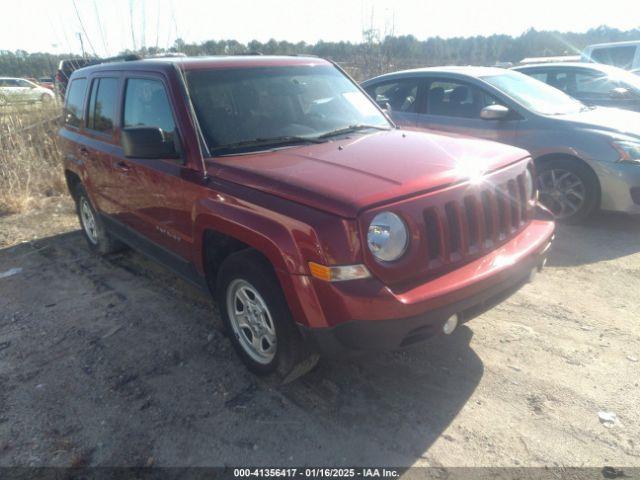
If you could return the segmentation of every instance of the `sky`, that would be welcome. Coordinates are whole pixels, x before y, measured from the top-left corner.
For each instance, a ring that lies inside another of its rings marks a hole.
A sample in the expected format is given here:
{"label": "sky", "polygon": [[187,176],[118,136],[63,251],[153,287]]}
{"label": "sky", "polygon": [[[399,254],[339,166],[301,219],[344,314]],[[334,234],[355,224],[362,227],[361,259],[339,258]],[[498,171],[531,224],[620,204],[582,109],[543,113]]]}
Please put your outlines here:
{"label": "sky", "polygon": [[413,35],[419,39],[435,36],[447,37],[501,34],[518,35],[529,29],[571,31],[580,32],[603,24],[624,30],[640,27],[640,9],[637,0],[538,0],[534,2],[510,0],[459,0],[452,2],[429,0],[128,0],[0,0],[0,50],[46,51],[55,53],[80,52],[78,33],[82,34],[86,51],[102,56],[114,55],[125,49],[143,46],[170,47],[177,37],[189,43],[210,40],[233,39],[245,43],[251,40],[267,41],[272,38],[297,42],[315,43],[319,40],[359,42],[363,30],[373,27],[382,34]]}

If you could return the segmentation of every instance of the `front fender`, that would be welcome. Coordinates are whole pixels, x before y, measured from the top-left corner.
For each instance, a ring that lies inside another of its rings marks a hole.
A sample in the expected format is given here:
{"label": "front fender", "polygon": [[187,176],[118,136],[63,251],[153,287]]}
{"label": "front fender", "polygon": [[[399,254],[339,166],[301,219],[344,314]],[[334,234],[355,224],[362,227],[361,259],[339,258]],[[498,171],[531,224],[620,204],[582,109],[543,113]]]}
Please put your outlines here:
{"label": "front fender", "polygon": [[257,208],[228,197],[218,194],[215,199],[209,198],[200,200],[193,206],[194,232],[194,246],[196,254],[194,261],[200,273],[204,273],[203,239],[205,230],[212,230],[232,237],[261,252],[271,263],[276,270],[296,274],[302,274],[306,273],[304,261],[293,237],[295,231],[309,230],[309,227],[293,220],[271,212],[260,212]]}

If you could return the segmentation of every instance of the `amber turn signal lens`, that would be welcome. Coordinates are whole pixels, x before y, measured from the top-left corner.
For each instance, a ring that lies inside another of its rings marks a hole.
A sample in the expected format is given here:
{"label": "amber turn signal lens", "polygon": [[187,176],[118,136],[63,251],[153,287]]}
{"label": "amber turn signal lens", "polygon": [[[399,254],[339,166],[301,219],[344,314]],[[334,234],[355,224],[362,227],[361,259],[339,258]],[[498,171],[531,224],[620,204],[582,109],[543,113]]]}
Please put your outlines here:
{"label": "amber turn signal lens", "polygon": [[308,265],[312,276],[319,279],[330,282],[342,281],[366,278],[371,276],[369,271],[366,266],[358,264],[359,265],[335,266],[329,267],[313,262],[309,262]]}
{"label": "amber turn signal lens", "polygon": [[309,266],[312,276],[327,281],[331,281],[331,271],[329,267],[315,263],[316,262],[309,262]]}

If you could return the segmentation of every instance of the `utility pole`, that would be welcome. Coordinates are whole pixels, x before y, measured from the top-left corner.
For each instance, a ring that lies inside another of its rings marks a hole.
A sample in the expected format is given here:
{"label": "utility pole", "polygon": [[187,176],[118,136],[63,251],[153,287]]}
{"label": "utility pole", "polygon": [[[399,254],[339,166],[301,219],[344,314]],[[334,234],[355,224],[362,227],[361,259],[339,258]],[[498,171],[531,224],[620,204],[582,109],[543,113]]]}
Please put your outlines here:
{"label": "utility pole", "polygon": [[82,35],[79,31],[77,34],[77,35],[80,42],[81,49],[83,58],[86,58],[86,55],[83,42]]}

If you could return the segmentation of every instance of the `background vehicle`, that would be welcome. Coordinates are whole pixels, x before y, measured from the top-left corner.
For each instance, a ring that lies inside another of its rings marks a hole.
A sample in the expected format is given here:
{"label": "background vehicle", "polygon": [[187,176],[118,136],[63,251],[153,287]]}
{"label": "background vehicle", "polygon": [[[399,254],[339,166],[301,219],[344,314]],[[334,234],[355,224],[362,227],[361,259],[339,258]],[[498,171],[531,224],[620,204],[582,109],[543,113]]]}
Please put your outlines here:
{"label": "background vehicle", "polygon": [[384,75],[364,82],[364,89],[382,106],[389,105],[393,119],[403,125],[495,140],[529,150],[536,162],[540,199],[558,218],[568,222],[576,222],[585,218],[598,208],[640,214],[640,114],[624,110],[588,107],[558,90],[519,72],[485,67],[443,67],[418,69]]}
{"label": "background vehicle", "polygon": [[587,46],[583,51],[581,57],[583,62],[592,62],[605,64],[614,66],[628,70],[635,69],[640,67],[640,41],[630,41],[628,42],[605,43]]}
{"label": "background vehicle", "polygon": [[31,102],[38,102],[47,103],[53,100],[54,96],[51,91],[25,79],[5,77],[0,77],[0,107],[10,103]]}
{"label": "background vehicle", "polygon": [[524,58],[517,64],[523,66],[528,65],[544,63],[554,63],[575,62],[579,62],[581,57],[578,55],[564,55],[562,56],[540,57],[530,57]]}
{"label": "background vehicle", "polygon": [[55,77],[55,89],[62,100],[65,98],[67,85],[72,73],[76,70],[87,66],[96,65],[101,63],[119,61],[126,61],[137,60],[141,58],[139,55],[133,54],[106,58],[80,58],[68,59],[60,61]]}
{"label": "background vehicle", "polygon": [[95,63],[95,60],[83,58],[77,58],[73,59],[61,60],[58,67],[55,77],[55,89],[62,100],[64,99],[66,94],[66,88],[71,74],[76,70]]}
{"label": "background vehicle", "polygon": [[234,346],[245,363],[255,372],[291,374],[311,367],[320,352],[391,349],[411,344],[437,333],[451,333],[459,323],[480,312],[483,306],[514,290],[543,265],[555,228],[550,214],[536,204],[531,160],[526,151],[491,142],[398,130],[353,81],[331,62],[309,57],[244,57],[146,60],[88,67],[74,72],[68,89],[64,127],[59,131],[65,154],[65,173],[90,249],[103,254],[117,249],[119,240],[138,248],[214,294]]}
{"label": "background vehicle", "polygon": [[586,63],[553,63],[514,67],[513,69],[546,83],[562,91],[588,105],[594,105],[621,108],[640,112],[640,77],[620,68],[602,64]]}
{"label": "background vehicle", "polygon": [[38,80],[38,84],[41,86],[50,90],[54,90],[54,82],[55,82],[53,77],[40,77]]}

